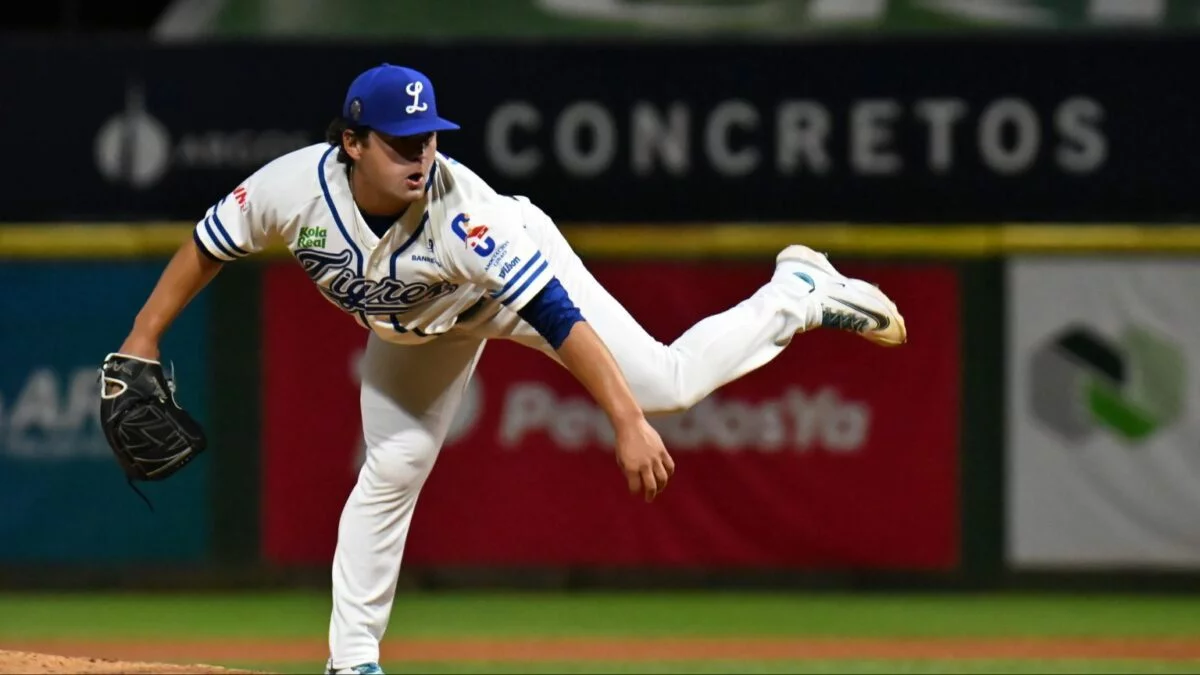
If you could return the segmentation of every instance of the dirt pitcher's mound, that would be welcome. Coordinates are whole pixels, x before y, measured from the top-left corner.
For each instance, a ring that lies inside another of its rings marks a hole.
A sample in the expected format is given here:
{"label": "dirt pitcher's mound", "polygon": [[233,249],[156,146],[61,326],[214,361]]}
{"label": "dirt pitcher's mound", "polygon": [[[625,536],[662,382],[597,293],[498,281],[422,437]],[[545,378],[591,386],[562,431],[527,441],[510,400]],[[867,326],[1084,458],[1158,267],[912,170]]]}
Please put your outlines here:
{"label": "dirt pitcher's mound", "polygon": [[229,675],[237,673],[250,673],[254,671],[232,670],[215,666],[201,665],[189,665],[123,661],[98,658],[83,658],[15,651],[0,651],[0,673],[22,674],[35,673],[125,674],[198,674],[219,673]]}

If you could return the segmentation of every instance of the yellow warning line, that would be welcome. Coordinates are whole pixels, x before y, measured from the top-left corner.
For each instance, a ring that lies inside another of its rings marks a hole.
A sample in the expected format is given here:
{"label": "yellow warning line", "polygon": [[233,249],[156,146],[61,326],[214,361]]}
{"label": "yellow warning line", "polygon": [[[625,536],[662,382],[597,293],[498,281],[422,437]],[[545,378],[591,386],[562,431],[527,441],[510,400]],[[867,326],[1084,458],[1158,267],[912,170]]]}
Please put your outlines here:
{"label": "yellow warning line", "polygon": [[[975,258],[1025,253],[1068,254],[1101,253],[1147,253],[1200,254],[1200,225],[1072,224],[1023,224],[915,226],[911,225],[862,225],[833,223],[791,224],[740,223],[653,225],[579,224],[566,224],[560,229],[582,257],[631,259],[668,258],[771,257],[788,244],[801,243],[832,254],[855,256]],[[32,223],[0,225],[0,260],[127,259],[167,257],[190,236],[191,223],[149,222],[145,223]],[[269,258],[287,255],[283,246],[276,242],[260,255]]]}

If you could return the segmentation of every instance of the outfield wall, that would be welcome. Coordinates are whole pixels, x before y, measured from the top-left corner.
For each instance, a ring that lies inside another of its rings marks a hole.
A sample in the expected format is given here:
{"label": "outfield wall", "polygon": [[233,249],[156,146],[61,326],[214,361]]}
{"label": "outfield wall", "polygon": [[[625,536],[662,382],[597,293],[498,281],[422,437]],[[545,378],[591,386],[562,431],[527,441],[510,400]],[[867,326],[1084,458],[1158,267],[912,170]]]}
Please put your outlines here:
{"label": "outfield wall", "polygon": [[881,282],[907,314],[912,343],[893,351],[825,331],[802,336],[778,361],[717,393],[691,413],[659,422],[682,467],[667,499],[651,508],[627,499],[611,460],[607,425],[567,374],[513,345],[491,345],[418,511],[405,577],[419,583],[632,584],[984,587],[1128,581],[1197,586],[1198,382],[1191,315],[1200,247],[1191,168],[1200,151],[1196,94],[1181,66],[1200,58],[1196,40],[1162,34],[1011,35],[783,42],[294,43],[216,42],[169,46],[137,40],[7,40],[0,44],[0,71],[19,105],[0,106],[0,123],[54,129],[54,153],[39,134],[15,134],[6,149],[20,159],[0,196],[0,276],[5,284],[0,385],[0,586],[325,583],[338,510],[360,460],[355,388],[361,335],[308,285],[278,242],[254,259],[230,265],[185,313],[163,347],[176,369],[180,396],[211,432],[212,450],[170,483],[145,486],[157,509],[152,514],[123,483],[96,424],[96,367],[120,341],[163,264],[197,217],[265,162],[322,138],[352,76],[382,61],[420,66],[437,84],[438,112],[463,127],[439,137],[439,150],[479,172],[502,193],[528,195],[551,214],[596,273],[657,337],[669,342],[692,322],[751,293],[783,246],[799,241],[832,254],[846,272]]}
{"label": "outfield wall", "polygon": [[[668,498],[649,509],[627,497],[608,454],[607,426],[569,375],[530,351],[504,344],[491,347],[417,510],[406,574],[416,583],[624,584],[755,583],[760,585],[996,587],[1044,577],[1174,579],[1188,585],[1200,573],[1194,530],[1199,379],[1193,376],[1195,329],[1186,322],[1200,255],[1200,228],[1045,225],[978,226],[698,225],[680,238],[653,227],[579,225],[563,229],[599,277],[658,338],[668,341],[700,317],[734,303],[764,279],[775,251],[796,240],[833,253],[846,272],[878,281],[906,311],[912,342],[901,350],[884,350],[830,331],[802,336],[773,364],[718,392],[694,411],[659,423],[682,468]],[[212,450],[172,481],[147,486],[154,514],[127,490],[98,433],[92,368],[117,345],[170,251],[187,233],[187,224],[140,225],[13,225],[0,229],[0,255],[8,289],[4,336],[11,359],[0,384],[0,484],[11,506],[0,521],[0,584],[125,583],[150,564],[170,583],[321,583],[332,549],[338,512],[360,461],[354,359],[365,335],[321,299],[278,245],[256,259],[230,265],[183,315],[163,346],[179,377],[181,402],[197,411],[211,433]],[[322,326],[315,341],[292,329],[299,322]]]}

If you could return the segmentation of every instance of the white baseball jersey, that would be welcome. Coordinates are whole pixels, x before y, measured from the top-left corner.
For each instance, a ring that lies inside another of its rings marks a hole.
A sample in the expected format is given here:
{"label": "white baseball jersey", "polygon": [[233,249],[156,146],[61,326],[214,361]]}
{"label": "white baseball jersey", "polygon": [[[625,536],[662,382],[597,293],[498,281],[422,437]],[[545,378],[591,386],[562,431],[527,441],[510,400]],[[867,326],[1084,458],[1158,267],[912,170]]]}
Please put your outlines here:
{"label": "white baseball jersey", "polygon": [[498,194],[469,168],[439,153],[434,162],[424,198],[410,205],[398,222],[380,238],[368,226],[354,202],[344,164],[336,161],[336,147],[322,143],[299,149],[266,164],[208,210],[194,230],[194,240],[211,258],[232,261],[262,250],[272,235],[282,240],[326,298],[384,340],[402,344],[423,343],[454,328],[463,317],[494,315],[500,305],[518,310],[543,288],[553,274],[522,223],[522,198]]}

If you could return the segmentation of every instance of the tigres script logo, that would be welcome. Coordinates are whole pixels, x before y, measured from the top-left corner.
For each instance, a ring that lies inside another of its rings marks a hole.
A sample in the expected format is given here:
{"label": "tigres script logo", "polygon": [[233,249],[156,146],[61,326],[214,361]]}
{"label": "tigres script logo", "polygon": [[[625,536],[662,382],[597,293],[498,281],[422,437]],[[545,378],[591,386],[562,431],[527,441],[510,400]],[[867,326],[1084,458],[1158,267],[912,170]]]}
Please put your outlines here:
{"label": "tigres script logo", "polygon": [[296,252],[296,256],[306,273],[318,286],[322,293],[347,312],[363,312],[369,315],[387,315],[398,314],[453,293],[459,286],[444,280],[433,283],[413,282],[408,283],[392,278],[375,281],[358,276],[350,266],[354,256],[348,249],[337,253],[305,249]]}

